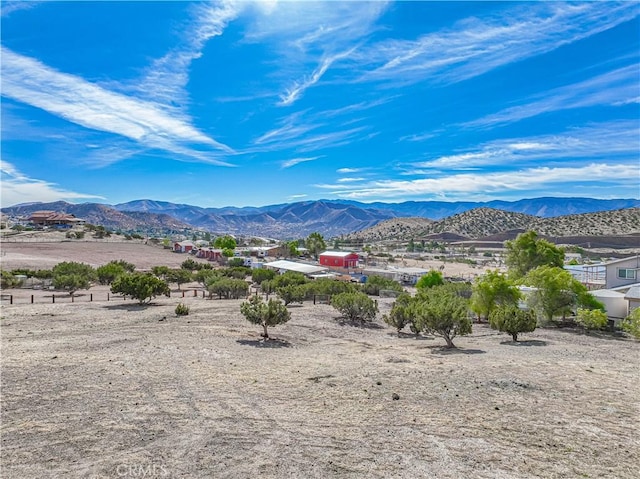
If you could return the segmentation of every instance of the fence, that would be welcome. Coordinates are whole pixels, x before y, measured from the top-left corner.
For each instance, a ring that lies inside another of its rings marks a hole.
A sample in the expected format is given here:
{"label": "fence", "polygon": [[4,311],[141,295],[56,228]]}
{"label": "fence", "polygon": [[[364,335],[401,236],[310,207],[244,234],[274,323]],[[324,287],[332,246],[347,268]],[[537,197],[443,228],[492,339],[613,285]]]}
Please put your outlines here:
{"label": "fence", "polygon": [[[62,304],[96,302],[128,301],[135,301],[125,295],[108,293],[83,293],[71,295],[67,293],[37,295],[33,294],[29,295],[0,294],[0,302],[3,304],[13,305],[30,304]],[[174,291],[170,293],[170,297],[186,298],[189,297],[198,297],[204,299],[223,299],[214,294],[210,295],[208,291],[192,289],[194,290],[184,290]],[[304,300],[312,300],[314,304],[331,304],[331,295],[321,294],[316,294]],[[262,292],[257,289],[253,289],[248,292],[247,298],[251,296],[260,294],[268,300],[271,294]]]}

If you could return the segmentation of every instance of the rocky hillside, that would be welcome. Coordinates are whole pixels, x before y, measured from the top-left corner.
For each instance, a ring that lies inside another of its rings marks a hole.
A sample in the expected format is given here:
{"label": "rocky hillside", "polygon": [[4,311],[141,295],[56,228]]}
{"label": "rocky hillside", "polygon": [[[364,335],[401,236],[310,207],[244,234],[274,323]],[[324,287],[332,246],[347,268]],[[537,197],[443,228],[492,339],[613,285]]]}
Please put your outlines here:
{"label": "rocky hillside", "polygon": [[640,208],[634,208],[602,212],[563,216],[552,218],[542,218],[530,215],[487,208],[479,208],[433,222],[425,221],[419,218],[397,218],[383,222],[371,228],[347,235],[346,240],[372,242],[386,240],[405,240],[440,236],[447,234],[469,239],[481,239],[511,232],[515,233],[526,230],[535,230],[541,235],[557,237],[580,236],[608,236],[625,235],[640,232]]}

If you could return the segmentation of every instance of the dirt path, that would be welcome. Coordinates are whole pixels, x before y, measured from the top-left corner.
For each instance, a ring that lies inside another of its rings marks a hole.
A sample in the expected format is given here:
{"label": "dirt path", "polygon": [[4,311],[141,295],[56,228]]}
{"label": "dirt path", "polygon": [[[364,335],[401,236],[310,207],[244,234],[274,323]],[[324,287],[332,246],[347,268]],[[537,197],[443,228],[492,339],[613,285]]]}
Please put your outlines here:
{"label": "dirt path", "polygon": [[[524,336],[522,344],[512,345],[506,336],[476,324],[472,336],[456,339],[459,351],[443,351],[441,339],[400,337],[379,320],[367,328],[338,323],[335,311],[326,305],[291,307],[292,321],[271,331],[279,339],[265,344],[259,340],[259,330],[239,315],[239,301],[214,301],[191,297],[163,299],[146,308],[130,303],[39,304],[2,307],[0,326],[2,341],[2,478],[49,478],[178,477],[430,478],[635,478],[640,476],[639,343],[631,340],[596,337],[563,330],[541,330]],[[191,305],[191,315],[177,319],[172,311],[179,300]],[[390,300],[381,300],[382,313],[388,311]]]}

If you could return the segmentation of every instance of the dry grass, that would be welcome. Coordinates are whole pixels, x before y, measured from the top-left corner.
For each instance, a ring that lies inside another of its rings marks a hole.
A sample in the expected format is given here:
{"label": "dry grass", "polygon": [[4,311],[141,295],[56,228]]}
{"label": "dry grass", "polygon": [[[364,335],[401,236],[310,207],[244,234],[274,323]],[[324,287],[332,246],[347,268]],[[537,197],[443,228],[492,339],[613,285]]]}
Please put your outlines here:
{"label": "dry grass", "polygon": [[[401,337],[379,321],[367,327],[338,324],[335,311],[326,305],[291,307],[292,321],[271,331],[279,340],[263,343],[258,330],[239,315],[239,301],[212,301],[194,297],[162,299],[145,308],[130,302],[5,306],[2,311],[2,477],[9,478],[197,477],[396,478],[574,478],[633,478],[640,477],[639,342],[607,336],[599,337],[562,330],[540,330],[525,336],[517,346],[485,326],[475,326],[472,336],[455,339],[460,350],[443,351],[441,339]],[[173,308],[182,300],[192,308],[188,316],[176,318]],[[380,300],[383,313],[390,307],[390,300]]]}

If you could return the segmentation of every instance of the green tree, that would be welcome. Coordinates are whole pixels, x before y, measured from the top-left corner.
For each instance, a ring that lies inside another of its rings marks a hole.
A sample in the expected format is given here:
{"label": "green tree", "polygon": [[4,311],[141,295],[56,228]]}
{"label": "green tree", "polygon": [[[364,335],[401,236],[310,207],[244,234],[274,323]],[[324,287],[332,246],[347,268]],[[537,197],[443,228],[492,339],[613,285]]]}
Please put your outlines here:
{"label": "green tree", "polygon": [[403,292],[403,288],[401,284],[394,280],[390,279],[377,275],[369,275],[366,281],[362,288],[363,292],[370,295],[378,296],[381,290],[390,290],[395,291],[399,293]]}
{"label": "green tree", "polygon": [[302,285],[290,285],[282,287],[276,289],[276,293],[282,300],[286,306],[292,303],[303,303],[306,293],[306,288]]}
{"label": "green tree", "polygon": [[152,274],[156,276],[161,279],[165,279],[168,274],[169,274],[169,270],[170,270],[168,266],[155,266],[153,267],[152,268]]}
{"label": "green tree", "polygon": [[510,282],[506,275],[496,270],[489,270],[483,275],[477,278],[473,286],[473,292],[470,307],[477,315],[486,319],[488,318],[495,307],[500,306],[517,306],[520,298],[521,294],[517,286]]}
{"label": "green tree", "polygon": [[52,270],[52,283],[54,288],[68,291],[72,296],[78,289],[88,289],[91,285],[92,281],[96,280],[96,273],[93,267],[87,264],[75,262],[60,262]]}
{"label": "green tree", "polygon": [[114,280],[111,286],[111,293],[119,293],[137,300],[142,304],[148,303],[157,296],[161,295],[170,296],[170,292],[168,284],[164,281],[149,273],[125,273]]}
{"label": "green tree", "polygon": [[274,279],[276,275],[275,271],[269,269],[263,268],[252,269],[252,280],[254,283],[261,284],[265,280],[270,280]]}
{"label": "green tree", "polygon": [[532,231],[519,234],[515,240],[505,242],[506,252],[506,264],[509,271],[509,275],[515,279],[519,279],[526,275],[529,271],[543,265],[562,268],[564,260],[564,251],[546,240],[538,238],[537,232]]}
{"label": "green tree", "polygon": [[193,258],[188,258],[182,262],[180,268],[183,269],[191,271],[199,270],[200,268],[200,263],[196,262]]}
{"label": "green tree", "polygon": [[192,281],[192,272],[188,270],[182,269],[170,269],[165,276],[166,281],[170,283],[176,283],[180,291],[181,285],[182,284]]}
{"label": "green tree", "polygon": [[472,330],[472,325],[468,315],[468,301],[447,285],[441,285],[421,291],[416,297],[413,310],[416,320],[417,330],[444,338],[448,348],[455,348],[453,341],[454,337],[470,334]]}
{"label": "green tree", "polygon": [[246,281],[239,279],[224,277],[211,277],[206,284],[206,288],[211,298],[216,293],[220,299],[237,299],[247,296],[249,286]]}
{"label": "green tree", "polygon": [[210,269],[200,269],[193,274],[193,280],[199,282],[201,285],[205,286],[207,282],[211,278],[220,278],[221,274],[217,271]]}
{"label": "green tree", "polygon": [[589,293],[586,287],[573,277],[570,272],[561,268],[544,265],[529,271],[522,281],[525,285],[536,288],[528,294],[527,301],[531,309],[536,311],[550,323],[556,315],[566,316],[577,306],[588,307],[592,309],[604,309],[604,306]]}
{"label": "green tree", "polygon": [[442,273],[440,271],[432,270],[420,277],[416,284],[416,288],[419,290],[427,289],[436,286],[443,285],[444,281]]}
{"label": "green tree", "polygon": [[244,259],[239,257],[233,257],[235,258],[230,258],[227,263],[228,266],[233,268],[234,267],[240,267],[244,266]]}
{"label": "green tree", "polygon": [[228,235],[224,235],[216,238],[214,242],[214,247],[221,249],[227,249],[234,250],[237,246],[237,242],[232,236]]}
{"label": "green tree", "polygon": [[636,338],[640,339],[640,307],[636,307],[622,322],[622,329],[629,334]]}
{"label": "green tree", "polygon": [[298,249],[299,243],[298,241],[291,241],[286,244],[286,245],[288,249],[289,256],[293,257],[297,257],[301,255]]}
{"label": "green tree", "polygon": [[313,257],[317,259],[320,253],[326,250],[326,243],[322,235],[318,232],[314,232],[309,235],[305,241],[306,248]]}
{"label": "green tree", "polygon": [[360,321],[362,322],[374,320],[378,310],[377,304],[364,293],[358,292],[345,292],[333,296],[331,300],[331,305],[340,312],[342,316],[352,321]]}
{"label": "green tree", "polygon": [[272,284],[275,290],[276,289],[292,285],[302,285],[308,283],[309,280],[301,273],[289,271],[281,275],[277,275],[272,281]]}
{"label": "green tree", "polygon": [[221,253],[223,257],[228,258],[233,258],[234,254],[234,250],[230,248],[223,248]]}
{"label": "green tree", "polygon": [[516,306],[509,304],[503,304],[492,309],[489,315],[489,321],[491,328],[510,334],[514,342],[518,342],[518,333],[533,332],[537,325],[536,314],[530,310],[525,311],[520,309]]}
{"label": "green tree", "polygon": [[[398,335],[405,326],[414,324],[414,319],[412,307],[412,298],[410,294],[405,292],[400,294],[396,299],[388,315],[383,315],[383,321],[389,325],[395,327],[398,333]],[[413,331],[417,332],[415,326]]]}
{"label": "green tree", "polygon": [[119,276],[127,272],[123,266],[114,261],[108,263],[97,268],[96,272],[99,283],[105,285],[110,284]]}
{"label": "green tree", "polygon": [[252,296],[249,300],[241,304],[241,312],[249,322],[263,326],[263,332],[261,335],[265,340],[269,340],[268,327],[286,323],[290,318],[290,313],[284,304],[279,300],[275,299],[271,299],[267,302],[263,302],[260,296]]}
{"label": "green tree", "polygon": [[21,282],[13,273],[8,271],[3,270],[0,272],[1,276],[1,280],[0,287],[3,289],[11,289],[17,287]]}

